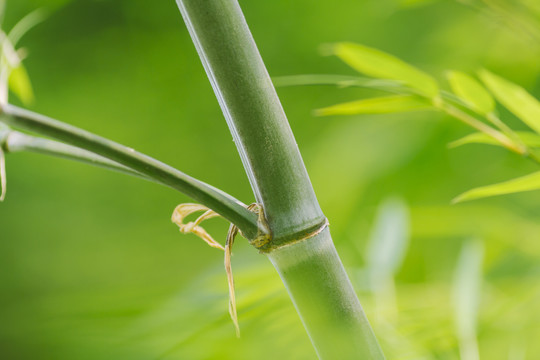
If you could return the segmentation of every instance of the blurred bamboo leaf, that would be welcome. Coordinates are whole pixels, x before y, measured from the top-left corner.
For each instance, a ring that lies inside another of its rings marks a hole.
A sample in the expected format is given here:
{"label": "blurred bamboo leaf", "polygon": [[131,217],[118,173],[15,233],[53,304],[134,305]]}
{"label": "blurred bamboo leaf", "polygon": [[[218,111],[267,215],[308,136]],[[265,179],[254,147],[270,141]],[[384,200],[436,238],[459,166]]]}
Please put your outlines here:
{"label": "blurred bamboo leaf", "polygon": [[380,97],[360,100],[339,104],[316,110],[315,114],[319,116],[336,115],[370,114],[375,114],[396,113],[412,111],[426,110],[431,108],[431,104],[426,100],[418,96],[410,95],[396,95],[398,96]]}
{"label": "blurred bamboo leaf", "polygon": [[478,240],[473,240],[466,243],[461,252],[458,262],[455,274],[453,295],[455,308],[455,320],[460,348],[461,360],[479,360],[477,338],[477,327],[478,311],[481,295],[482,280],[483,244]]}
{"label": "blurred bamboo leaf", "polygon": [[9,89],[25,104],[31,104],[34,100],[34,95],[30,79],[27,72],[25,68],[21,63],[16,67],[11,70],[9,77]]}
{"label": "blurred bamboo leaf", "polygon": [[[487,134],[477,132],[479,133],[473,133],[466,136],[450,143],[448,146],[452,148],[468,144],[473,144],[473,143],[494,145],[501,146],[500,142],[497,141]],[[536,134],[537,133],[522,131],[524,132],[515,132],[519,139],[527,146],[533,148],[540,148],[540,135]]]}
{"label": "blurred bamboo leaf", "polygon": [[449,71],[447,74],[447,78],[454,93],[460,97],[465,102],[474,110],[480,114],[486,115],[492,112],[495,108],[495,102],[493,98],[482,85],[470,76],[464,73],[457,71]]}
{"label": "blurred bamboo leaf", "polygon": [[[31,29],[39,23],[45,18],[44,10],[38,9],[25,16],[14,26],[8,34],[2,33],[2,42],[1,46],[2,50],[2,72],[6,72],[3,76],[3,86],[6,86],[5,82],[7,81],[7,87],[26,105],[31,104],[34,100],[34,95],[29,76],[22,62],[24,58],[24,51],[17,50],[16,46],[20,39]],[[6,94],[2,96],[7,96],[7,92]]]}
{"label": "blurred bamboo leaf", "polygon": [[401,199],[389,198],[380,205],[377,213],[376,220],[369,242],[367,252],[367,263],[371,271],[387,276],[391,276],[395,275],[401,266],[406,254],[409,240],[409,212],[406,204]]}
{"label": "blurred bamboo leaf", "polygon": [[470,190],[460,195],[452,201],[456,203],[470,200],[494,196],[529,191],[540,189],[540,172],[535,172],[535,173],[525,176],[513,179],[505,182],[477,188]]}
{"label": "blurred bamboo leaf", "polygon": [[439,87],[434,78],[399,59],[382,51],[353,43],[343,42],[331,45],[330,51],[355,70],[361,73],[378,78],[402,81],[412,88],[418,91],[422,94],[430,98],[436,97],[439,92]]}
{"label": "blurred bamboo leaf", "polygon": [[540,102],[520,86],[511,82],[484,69],[484,70],[479,71],[479,75],[483,82],[501,103],[531,128],[540,134]]}

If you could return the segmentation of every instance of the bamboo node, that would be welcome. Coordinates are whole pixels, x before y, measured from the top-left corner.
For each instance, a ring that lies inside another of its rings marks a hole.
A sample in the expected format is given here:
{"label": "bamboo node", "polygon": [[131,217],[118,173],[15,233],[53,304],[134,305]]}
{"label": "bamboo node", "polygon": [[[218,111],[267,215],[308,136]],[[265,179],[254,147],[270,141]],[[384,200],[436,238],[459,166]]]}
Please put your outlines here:
{"label": "bamboo node", "polygon": [[265,248],[263,252],[267,253],[286,247],[308,240],[318,235],[330,226],[330,224],[327,218],[325,218],[323,223],[313,230],[301,235],[301,236],[293,238],[290,240],[281,244],[276,245],[271,243],[271,246]]}

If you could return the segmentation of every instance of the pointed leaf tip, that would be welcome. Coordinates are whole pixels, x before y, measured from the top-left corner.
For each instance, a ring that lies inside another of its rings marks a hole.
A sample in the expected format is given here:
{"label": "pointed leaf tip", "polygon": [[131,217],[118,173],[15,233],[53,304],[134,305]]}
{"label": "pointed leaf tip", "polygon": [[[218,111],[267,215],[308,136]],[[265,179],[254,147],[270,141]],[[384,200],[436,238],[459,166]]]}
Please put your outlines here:
{"label": "pointed leaf tip", "polygon": [[353,43],[344,42],[335,44],[332,49],[333,53],[352,68],[361,73],[377,78],[403,81],[407,85],[427,97],[434,98],[439,94],[439,87],[435,79],[429,75],[410,65],[398,58],[376,49]]}
{"label": "pointed leaf tip", "polygon": [[531,174],[504,182],[472,189],[460,195],[451,201],[453,204],[478,199],[501,195],[523,192],[536,190],[540,190],[540,172],[536,172]]}
{"label": "pointed leaf tip", "polygon": [[497,99],[501,103],[509,110],[533,130],[540,134],[540,102],[522,87],[484,69],[478,72],[480,78]]}
{"label": "pointed leaf tip", "polygon": [[340,115],[369,114],[384,114],[426,110],[432,107],[428,101],[421,97],[413,95],[400,95],[396,96],[381,97],[364,99],[351,102],[343,103],[315,110],[314,114],[317,116]]}
{"label": "pointed leaf tip", "polygon": [[[503,145],[492,137],[485,133],[476,132],[478,133],[473,133],[456,140],[448,144],[448,148],[455,148],[463,145],[470,144],[485,144],[499,146]],[[522,143],[528,147],[533,148],[540,148],[540,135],[532,132],[519,132],[515,132],[515,133]]]}

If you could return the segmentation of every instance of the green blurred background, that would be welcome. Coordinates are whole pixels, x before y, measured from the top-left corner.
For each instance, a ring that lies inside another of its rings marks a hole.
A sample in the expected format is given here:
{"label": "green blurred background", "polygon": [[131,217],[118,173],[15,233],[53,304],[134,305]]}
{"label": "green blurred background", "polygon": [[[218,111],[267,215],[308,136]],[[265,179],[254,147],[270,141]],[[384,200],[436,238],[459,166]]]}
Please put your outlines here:
{"label": "green blurred background", "polygon": [[[237,340],[227,310],[227,291],[222,254],[193,236],[181,235],[169,219],[175,205],[190,200],[169,189],[101,169],[35,154],[14,154],[7,157],[9,191],[5,202],[0,205],[0,359],[314,359],[315,354],[282,284],[267,260],[242,241],[237,241],[234,263],[242,337]],[[392,115],[315,118],[312,109],[371,95],[367,90],[326,87],[278,88],[321,205],[332,225],[333,238],[389,359],[459,359],[460,336],[455,322],[456,268],[463,246],[475,238],[483,245],[482,286],[471,289],[471,302],[481,302],[470,318],[479,318],[476,331],[481,359],[540,359],[540,209],[540,193],[525,193],[451,206],[450,199],[473,187],[505,180],[537,170],[536,166],[500,148],[476,145],[449,150],[446,144],[472,131],[464,125],[433,112]],[[21,41],[30,54],[25,61],[37,98],[31,109],[89,130],[145,152],[223,190],[249,204],[254,198],[222,115],[174,1],[112,0],[8,0],[5,26],[8,30],[24,15],[40,6],[48,11],[48,17]],[[324,2],[276,0],[240,2],[271,76],[313,73],[355,75],[336,58],[319,56],[320,44],[351,40],[395,54],[443,80],[444,70],[455,69],[471,73],[483,66],[524,86],[540,97],[540,11],[535,0],[441,1],[400,0],[349,0]],[[404,230],[393,236],[409,246],[399,256],[404,257],[382,291],[369,283],[370,242],[377,238],[376,223]],[[217,219],[206,227],[218,239],[224,239],[228,224]]]}

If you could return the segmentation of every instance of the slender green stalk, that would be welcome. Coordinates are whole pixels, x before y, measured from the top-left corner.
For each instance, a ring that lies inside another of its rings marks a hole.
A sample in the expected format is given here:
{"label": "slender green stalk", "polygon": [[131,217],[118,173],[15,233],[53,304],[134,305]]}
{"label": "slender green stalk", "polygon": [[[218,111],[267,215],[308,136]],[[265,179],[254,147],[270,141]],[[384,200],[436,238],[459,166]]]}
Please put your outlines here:
{"label": "slender green stalk", "polygon": [[284,281],[316,349],[321,359],[383,359],[382,353],[335,250],[327,229],[327,221],[319,206],[293,135],[274,88],[238,4],[237,0],[176,0],[227,121],[258,202],[263,205],[265,216],[273,236],[270,242],[256,246],[268,255]]}
{"label": "slender green stalk", "polygon": [[[357,87],[378,90],[393,94],[412,94],[422,96],[422,94],[409,87],[405,83],[395,80],[388,80],[368,78],[355,76],[333,75],[304,74],[302,75],[280,76],[273,79],[275,86],[280,87],[287,87],[313,85],[347,87]],[[468,108],[468,105],[455,95],[450,92],[442,90],[440,93],[441,98],[453,105]]]}
{"label": "slender green stalk", "polygon": [[74,160],[116,171],[148,180],[152,181],[154,180],[125,166],[93,153],[79,148],[52,140],[32,136],[15,131],[10,131],[4,142],[3,146],[6,153],[12,153],[25,151],[38,153],[55,156],[67,159]]}
{"label": "slender green stalk", "polygon": [[255,239],[260,233],[265,231],[264,227],[259,227],[257,216],[246,208],[241,202],[220,190],[189,176],[174,168],[139,152],[112,141],[75,127],[27,110],[22,109],[12,105],[7,104],[2,107],[2,114],[0,121],[15,128],[26,130],[56,139],[101,156],[120,164],[148,177],[161,184],[166,185],[183,193],[215,211],[231,222],[237,225],[244,235],[250,239]]}
{"label": "slender green stalk", "polygon": [[402,82],[391,80],[382,80],[355,76],[337,75],[324,75],[307,74],[303,75],[298,75],[274,77],[272,79],[275,87],[288,87],[312,85],[329,85],[343,87],[357,87],[368,88],[387,92],[400,94],[405,93],[411,93],[410,89],[405,86]]}
{"label": "slender green stalk", "polygon": [[485,133],[495,139],[505,147],[511,151],[521,155],[527,155],[527,149],[512,141],[508,136],[473,117],[458,108],[446,103],[437,104],[437,108],[446,113],[479,131]]}

